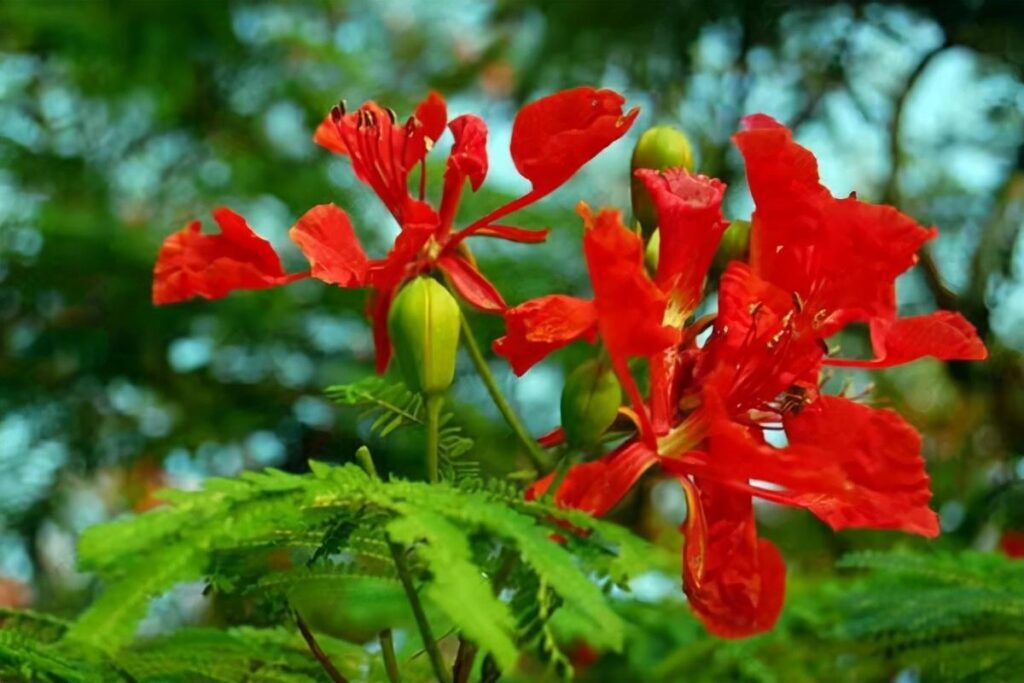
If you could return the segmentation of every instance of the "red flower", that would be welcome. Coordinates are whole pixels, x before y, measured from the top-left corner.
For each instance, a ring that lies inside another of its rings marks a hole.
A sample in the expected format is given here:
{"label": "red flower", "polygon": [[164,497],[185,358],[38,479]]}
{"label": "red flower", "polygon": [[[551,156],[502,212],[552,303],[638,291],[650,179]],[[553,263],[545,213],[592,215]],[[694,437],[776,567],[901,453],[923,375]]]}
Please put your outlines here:
{"label": "red flower", "polygon": [[[432,92],[405,123],[398,123],[394,112],[369,101],[350,114],[336,106],[318,127],[313,140],[331,151],[348,156],[356,177],[371,187],[401,228],[391,251],[382,259],[370,259],[363,251],[345,211],[332,204],[318,205],[302,216],[289,233],[311,264],[308,272],[286,274],[270,245],[254,233],[240,216],[222,208],[214,213],[222,234],[202,235],[197,221],[167,239],[161,249],[154,272],[153,300],[160,305],[196,297],[219,298],[234,290],[268,288],[310,276],[341,287],[365,287],[373,290],[367,307],[374,326],[378,370],[384,370],[392,353],[386,325],[388,307],[401,284],[422,272],[439,269],[467,302],[480,310],[499,313],[507,307],[500,293],[477,269],[462,241],[473,234],[526,243],[544,241],[547,230],[528,230],[496,223],[503,217],[547,195],[628,130],[638,111],[622,112],[623,98],[613,91],[582,87],[551,94],[522,108],[513,122],[511,152],[515,165],[533,186],[528,193],[456,231],[453,224],[466,180],[474,191],[480,187],[488,170],[486,123],[474,115],[462,115],[448,122],[445,101]],[[436,208],[425,201],[425,157],[447,126],[453,137],[440,202]],[[420,165],[418,197],[409,193],[409,178]]]}
{"label": "red flower", "polygon": [[[894,279],[915,262],[917,248],[935,234],[893,208],[833,197],[819,182],[813,155],[795,143],[789,131],[765,116],[749,117],[736,141],[745,157],[756,209],[753,218],[750,264],[733,262],[722,276],[712,334],[703,347],[695,341],[707,322],[689,323],[699,301],[707,269],[725,225],[720,212],[722,183],[681,171],[639,172],[657,207],[661,239],[657,273],[649,279],[642,265],[640,239],[605,211],[594,221],[586,210],[584,247],[595,301],[546,297],[507,310],[507,335],[494,345],[519,374],[557,347],[598,332],[630,397],[639,432],[605,457],[572,468],[554,496],[557,503],[601,515],[610,510],[648,469],[657,465],[680,480],[688,501],[683,583],[693,609],[711,632],[724,637],[742,637],[770,629],[782,608],[785,568],[776,547],[757,536],[751,496],[808,509],[835,530],[851,527],[896,529],[933,537],[939,532],[936,514],[927,506],[931,495],[918,433],[894,411],[873,408],[845,397],[819,395],[819,374],[823,364],[883,367],[930,355],[942,359],[983,359],[987,352],[968,321],[948,310],[911,318],[897,318]],[[824,340],[853,320],[869,323],[876,359],[856,360],[829,357]],[[625,363],[630,356],[647,360],[651,389],[645,402]],[[784,430],[788,445],[780,448],[766,442],[764,430]],[[530,497],[548,489],[550,476],[531,487]],[[573,310],[577,322],[567,326],[557,310]]]}

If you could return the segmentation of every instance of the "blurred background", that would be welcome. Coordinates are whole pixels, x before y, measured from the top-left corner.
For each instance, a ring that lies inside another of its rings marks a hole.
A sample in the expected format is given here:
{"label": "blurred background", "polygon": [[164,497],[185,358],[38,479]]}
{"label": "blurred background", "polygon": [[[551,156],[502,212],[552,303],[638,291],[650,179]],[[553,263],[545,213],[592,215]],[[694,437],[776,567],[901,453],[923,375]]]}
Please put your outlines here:
{"label": "blurred background", "polygon": [[[478,112],[490,126],[491,172],[484,189],[465,202],[463,218],[473,218],[523,190],[507,152],[512,117],[523,101],[580,83],[616,88],[643,111],[633,130],[562,189],[525,212],[517,224],[554,229],[546,245],[474,244],[484,269],[512,303],[546,292],[587,293],[575,202],[629,208],[628,157],[638,132],[655,123],[676,124],[694,141],[700,171],[728,181],[727,215],[746,219],[752,209],[738,156],[728,141],[743,114],[762,111],[788,124],[818,156],[824,181],[834,193],[893,203],[941,232],[898,288],[906,313],[951,307],[963,311],[987,340],[992,360],[972,365],[925,361],[872,376],[880,403],[894,406],[922,430],[944,534],[934,547],[1010,550],[1024,527],[1024,262],[1024,5],[1013,0],[943,0],[880,4],[741,0],[640,3],[526,0],[227,2],[5,0],[0,6],[0,603],[72,614],[91,597],[92,582],[74,570],[74,538],[87,525],[155,504],[152,493],[162,486],[196,488],[207,478],[268,466],[303,472],[307,458],[345,461],[368,433],[357,415],[327,403],[322,388],[370,374],[373,343],[361,313],[362,296],[313,282],[158,309],[150,304],[151,269],[162,238],[222,204],[236,209],[283,254],[290,271],[305,266],[285,233],[297,217],[313,204],[334,201],[349,211],[367,251],[381,256],[396,230],[370,192],[354,179],[345,161],[313,145],[311,131],[334,102],[374,99],[404,115],[431,88],[447,96],[450,113]],[[782,546],[797,591],[802,577],[828,576],[835,559],[848,549],[922,544],[894,533],[830,533],[809,515],[764,507],[763,532]],[[507,432],[466,362],[455,395],[459,417],[478,438],[475,453],[493,473],[522,468]],[[495,361],[495,371],[536,434],[556,426],[562,371],[589,350],[562,352],[516,381]],[[616,514],[644,534],[670,543],[683,506],[678,488],[652,480]],[[182,601],[167,600],[146,628],[157,630],[194,617]],[[406,465],[400,442],[378,452],[386,467],[401,472]],[[445,154],[431,154],[431,187],[437,192]],[[495,320],[479,319],[477,332],[489,341],[500,333]],[[641,654],[671,672],[673,664],[652,645]],[[676,579],[646,589],[677,595]],[[671,651],[672,634],[645,634]],[[679,609],[680,628],[697,632]]]}

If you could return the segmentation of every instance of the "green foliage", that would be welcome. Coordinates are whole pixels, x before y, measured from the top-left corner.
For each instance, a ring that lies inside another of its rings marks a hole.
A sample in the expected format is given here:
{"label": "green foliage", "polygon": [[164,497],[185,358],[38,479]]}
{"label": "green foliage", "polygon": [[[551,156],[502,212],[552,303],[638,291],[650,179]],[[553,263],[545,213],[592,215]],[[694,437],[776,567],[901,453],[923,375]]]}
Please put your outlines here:
{"label": "green foliage", "polygon": [[[363,643],[383,627],[408,627],[409,615],[387,553],[389,542],[402,547],[431,612],[478,644],[505,671],[514,669],[524,649],[544,660],[564,664],[565,656],[549,622],[561,610],[603,649],[621,649],[624,627],[599,584],[620,583],[650,568],[659,551],[616,525],[528,500],[513,486],[474,480],[462,486],[373,478],[354,465],[336,466],[313,462],[311,474],[295,475],[273,470],[245,474],[236,480],[211,479],[201,492],[166,491],[170,506],[88,529],[79,546],[81,567],[97,572],[105,586],[100,596],[67,631],[63,641],[117,656],[132,642],[133,633],[151,598],[181,582],[206,577],[217,594],[283,598],[324,632]],[[499,585],[498,558],[511,558],[524,582]],[[197,652],[193,670],[201,670],[202,652]],[[533,612],[524,620],[522,606],[532,606]],[[170,640],[165,648],[173,649],[179,641]]]}
{"label": "green foliage", "polygon": [[1009,680],[1018,676],[1024,667],[1024,564],[1002,556],[968,551],[956,554],[860,553],[844,557],[839,566],[872,570],[870,577],[861,587],[842,597],[843,618],[837,626],[838,635],[851,642],[863,643],[870,653],[905,666],[918,668],[927,681],[956,681]]}
{"label": "green foliage", "polygon": [[[402,383],[392,383],[378,376],[371,376],[352,384],[331,386],[326,389],[327,396],[340,405],[357,409],[361,419],[367,422],[370,436],[379,439],[384,439],[401,429],[413,427],[423,431],[426,427],[426,405],[422,395],[411,391]],[[449,480],[463,480],[478,476],[479,465],[464,458],[473,449],[473,441],[464,435],[462,428],[452,423],[454,416],[450,411],[441,411],[438,448],[441,464],[442,475]]]}

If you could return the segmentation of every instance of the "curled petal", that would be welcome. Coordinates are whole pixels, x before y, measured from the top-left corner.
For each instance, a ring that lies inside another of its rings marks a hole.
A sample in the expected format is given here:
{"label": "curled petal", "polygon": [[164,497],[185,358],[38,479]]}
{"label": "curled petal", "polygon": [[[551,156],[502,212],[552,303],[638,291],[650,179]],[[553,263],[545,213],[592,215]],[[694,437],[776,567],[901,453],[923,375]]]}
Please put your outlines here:
{"label": "curled petal", "polygon": [[466,301],[479,310],[492,313],[501,313],[506,310],[507,306],[500,293],[490,281],[484,276],[468,261],[460,256],[448,254],[441,257],[438,261],[438,266],[447,274],[456,290]]}
{"label": "curled petal", "polygon": [[928,356],[943,360],[985,360],[988,352],[973,326],[959,313],[947,311],[937,311],[927,315],[899,318],[892,320],[874,320],[870,323],[872,343],[877,358],[868,360],[842,359],[828,359],[825,363],[836,366],[875,368],[891,367]]}
{"label": "curled petal", "polygon": [[681,168],[660,172],[640,168],[636,173],[650,193],[657,211],[660,239],[658,264],[655,281],[661,290],[669,295],[681,319],[688,317],[699,304],[704,280],[722,235],[728,223],[722,216],[721,204],[726,185],[719,180],[693,174]]}
{"label": "curled petal", "polygon": [[312,277],[343,287],[357,287],[363,285],[367,277],[368,261],[345,211],[333,204],[325,204],[314,207],[306,212],[290,230],[289,235],[310,262]]}
{"label": "curled petal", "polygon": [[460,178],[468,178],[474,191],[480,187],[487,173],[488,167],[488,160],[486,148],[487,136],[487,128],[485,122],[478,116],[467,114],[450,121],[449,127],[453,134],[454,140],[445,175],[447,183],[449,174],[456,175]]}
{"label": "curled petal", "polygon": [[516,375],[520,375],[552,352],[580,338],[593,343],[597,330],[597,317],[593,302],[564,295],[551,295],[528,301],[505,311],[506,334],[494,342],[493,348],[495,353],[507,359]]}
{"label": "curled petal", "polygon": [[[602,516],[624,497],[644,473],[658,462],[657,454],[639,442],[629,442],[601,459],[571,467],[566,474],[554,496],[554,500],[559,506],[583,511],[595,516]],[[527,499],[532,500],[546,493],[555,475],[549,475],[531,485],[527,492]]]}
{"label": "curled petal", "polygon": [[174,303],[197,297],[216,299],[238,289],[262,289],[285,284],[308,275],[307,273],[285,274],[277,255],[269,243],[254,232],[240,215],[226,208],[219,208],[212,213],[221,230],[220,234],[204,235],[197,220],[167,238],[160,249],[155,267],[152,294],[154,303],[158,305]]}
{"label": "curled petal", "polygon": [[525,105],[518,113],[513,124],[511,144],[511,155],[520,174],[531,182],[534,195],[543,195],[558,187],[606,147],[627,132],[639,112],[635,108],[624,114],[622,108],[625,99],[614,91],[587,87],[578,87],[553,94]]}
{"label": "curled petal", "polygon": [[536,229],[528,229],[510,226],[500,225],[488,225],[477,230],[474,234],[478,236],[491,237],[519,243],[540,243],[546,240],[550,232],[550,228]]}
{"label": "curled petal", "polygon": [[772,629],[780,614],[785,595],[785,565],[776,547],[769,541],[758,538],[750,497],[704,480],[694,483],[685,477],[680,477],[687,501],[687,518],[683,528],[685,539],[683,555],[683,587],[692,609],[712,634],[726,638],[742,638]]}
{"label": "curled petal", "polygon": [[605,209],[594,215],[586,205],[581,203],[578,210],[585,223],[584,249],[595,297],[594,302],[597,311],[602,338],[612,356],[624,361],[627,356],[648,357],[678,342],[680,332],[663,324],[666,306],[666,297],[645,274],[643,259],[643,243],[640,237],[625,227],[617,211]]}

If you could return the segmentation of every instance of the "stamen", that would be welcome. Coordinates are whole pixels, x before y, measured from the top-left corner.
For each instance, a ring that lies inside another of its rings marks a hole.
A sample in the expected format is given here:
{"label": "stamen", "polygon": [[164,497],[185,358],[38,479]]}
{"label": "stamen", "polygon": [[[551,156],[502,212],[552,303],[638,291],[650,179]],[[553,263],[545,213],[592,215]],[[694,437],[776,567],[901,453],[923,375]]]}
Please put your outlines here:
{"label": "stamen", "polygon": [[330,113],[333,124],[339,124],[344,115],[344,108],[340,105],[336,105],[331,108]]}

